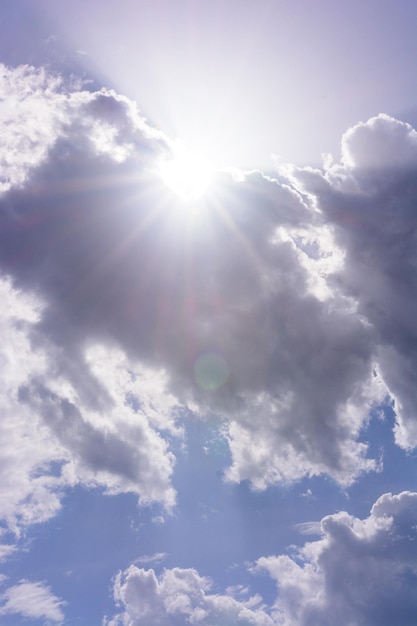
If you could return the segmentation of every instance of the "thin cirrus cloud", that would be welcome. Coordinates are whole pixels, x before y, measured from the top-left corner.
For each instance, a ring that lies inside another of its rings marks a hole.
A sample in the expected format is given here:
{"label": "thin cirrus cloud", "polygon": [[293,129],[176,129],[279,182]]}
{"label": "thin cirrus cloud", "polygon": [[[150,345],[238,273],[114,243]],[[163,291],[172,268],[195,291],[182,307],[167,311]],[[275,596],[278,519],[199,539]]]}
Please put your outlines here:
{"label": "thin cirrus cloud", "polygon": [[20,616],[24,619],[34,620],[32,619],[47,620],[43,622],[47,624],[63,623],[64,618],[63,606],[66,604],[54,595],[51,591],[44,583],[38,582],[31,582],[27,580],[20,580],[17,584],[7,588],[4,592],[0,593],[0,615],[7,615]]}
{"label": "thin cirrus cloud", "polygon": [[[258,172],[218,172],[196,215],[187,214],[157,174],[158,161],[172,157],[172,140],[146,123],[130,100],[111,91],[90,92],[28,66],[2,70],[3,87],[12,104],[3,112],[0,209],[1,327],[5,340],[1,349],[1,476],[10,488],[1,493],[3,554],[9,554],[28,526],[51,519],[61,509],[63,493],[72,485],[101,488],[106,494],[134,493],[141,505],[158,503],[172,512],[178,500],[173,481],[177,450],[184,444],[186,418],[191,411],[202,420],[218,414],[231,456],[224,478],[232,482],[248,481],[256,489],[318,475],[329,476],[343,486],[349,486],[364,472],[381,469],[361,437],[374,411],[388,399],[396,413],[395,442],[407,450],[417,446],[415,407],[415,214],[417,134],[409,125],[382,114],[351,128],[343,135],[341,163],[326,162],[321,170],[282,166],[273,178]],[[115,595],[123,610],[106,624],[176,623],[187,620],[209,623],[213,614],[240,624],[321,624],[330,605],[336,622],[348,605],[353,622],[379,624],[378,602],[391,611],[390,598],[377,593],[377,584],[402,590],[406,623],[415,610],[407,582],[416,580],[405,549],[415,527],[415,494],[383,495],[366,521],[341,513],[322,520],[323,537],[302,549],[303,566],[289,556],[263,557],[257,563],[277,580],[281,593],[272,611],[259,599],[212,593],[208,581],[192,568],[168,568],[161,574],[134,565],[116,578]],[[41,584],[22,582],[2,594],[3,611],[30,615],[19,599],[24,584],[43,607],[45,620],[61,621],[61,604]],[[365,567],[372,593],[366,608],[358,585],[350,601],[343,577],[330,586],[329,576],[349,552],[352,572],[356,572],[355,551],[370,548]],[[395,570],[386,569],[391,544],[401,548]]]}

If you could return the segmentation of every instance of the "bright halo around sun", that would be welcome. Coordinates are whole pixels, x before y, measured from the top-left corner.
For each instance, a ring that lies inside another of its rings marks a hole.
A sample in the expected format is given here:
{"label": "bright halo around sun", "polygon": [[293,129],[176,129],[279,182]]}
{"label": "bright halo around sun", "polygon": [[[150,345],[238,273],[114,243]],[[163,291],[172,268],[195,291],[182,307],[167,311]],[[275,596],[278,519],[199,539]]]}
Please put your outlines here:
{"label": "bright halo around sun", "polygon": [[188,153],[184,147],[177,143],[171,158],[160,162],[157,169],[157,173],[167,187],[173,191],[183,202],[195,201],[203,196],[209,187],[214,170],[208,159],[202,157],[201,155]]}

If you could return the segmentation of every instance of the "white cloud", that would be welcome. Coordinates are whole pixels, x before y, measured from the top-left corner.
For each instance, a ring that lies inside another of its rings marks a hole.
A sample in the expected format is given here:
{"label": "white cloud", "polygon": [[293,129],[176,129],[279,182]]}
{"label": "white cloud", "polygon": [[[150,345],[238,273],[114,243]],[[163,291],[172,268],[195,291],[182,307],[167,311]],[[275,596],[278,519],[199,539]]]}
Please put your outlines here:
{"label": "white cloud", "polygon": [[167,553],[154,553],[156,554],[148,555],[144,555],[140,557],[138,557],[135,561],[135,563],[142,564],[158,563],[162,561],[167,557]]}
{"label": "white cloud", "polygon": [[103,623],[109,626],[127,625],[132,626],[171,626],[185,623],[207,625],[214,623],[231,623],[243,626],[273,626],[273,621],[265,611],[260,598],[256,596],[245,601],[237,600],[231,595],[210,593],[210,581],[206,578],[202,577],[193,569],[166,569],[158,578],[153,569],[145,570],[132,565],[124,572],[117,575],[114,587],[114,599],[124,610],[112,618],[106,618]]}
{"label": "white cloud", "polygon": [[402,170],[415,167],[417,144],[417,133],[409,124],[402,122],[384,114],[380,114],[365,123],[359,123],[347,131],[342,138],[342,154],[344,163],[358,173],[358,170],[378,170],[382,172],[388,170],[397,175],[398,169]]}
{"label": "white cloud", "polygon": [[417,493],[405,492],[398,495],[385,494],[375,503],[368,518],[362,520],[343,512],[327,516],[321,520],[322,539],[307,544],[292,558],[286,555],[263,557],[257,561],[257,571],[266,570],[277,581],[278,593],[273,614],[275,622],[283,626],[331,626],[336,623],[358,626],[390,626],[395,623],[404,626],[414,626],[417,618],[417,597],[415,592],[417,583]]}
{"label": "white cloud", "polygon": [[307,543],[299,549],[292,548],[292,556],[285,555],[261,557],[250,570],[254,575],[265,571],[276,581],[278,594],[273,605],[269,609],[258,595],[249,596],[249,589],[240,585],[228,588],[224,594],[213,593],[211,580],[203,577],[194,569],[164,569],[158,577],[153,569],[143,569],[133,565],[116,576],[114,587],[114,598],[121,611],[103,622],[106,626],[177,625],[186,623],[206,625],[223,622],[258,626],[333,626],[336,622],[353,626],[390,626],[395,623],[404,626],[414,626],[417,615],[417,600],[415,592],[417,581],[417,493],[403,492],[398,495],[384,494],[373,505],[369,517],[361,519],[342,511],[323,518],[319,524],[304,524],[308,532],[321,535],[319,539]]}
{"label": "white cloud", "polygon": [[45,70],[26,66],[21,66],[12,70],[0,64],[0,92],[7,95],[0,108],[0,122],[2,130],[0,166],[0,191],[23,182],[31,169],[43,161],[49,149],[55,141],[57,129],[62,126],[67,96],[59,91],[61,80],[48,74]]}
{"label": "white cloud", "polygon": [[[33,376],[39,376],[45,372],[46,366],[44,354],[33,352],[27,337],[28,330],[36,321],[39,316],[39,304],[33,299],[24,296],[12,288],[9,281],[0,280],[0,296],[2,304],[0,312],[0,329],[3,340],[0,351],[0,443],[0,480],[2,487],[0,494],[0,515],[11,531],[18,533],[20,525],[44,521],[54,515],[60,507],[59,494],[62,487],[62,480],[53,473],[53,464],[66,460],[65,452],[51,437],[39,414],[22,404],[19,399],[19,389]],[[5,556],[13,548],[6,543],[0,552]]]}
{"label": "white cloud", "polygon": [[129,100],[104,89],[94,95],[81,89],[83,84],[74,80],[66,83],[60,76],[48,73],[45,69],[24,65],[12,69],[0,63],[0,91],[8,97],[1,101],[0,114],[1,135],[0,178],[0,192],[23,184],[32,171],[47,159],[57,139],[71,134],[75,139],[76,125],[84,136],[85,147],[89,144],[97,155],[110,155],[117,162],[122,161],[144,140],[148,149],[168,148],[162,134],[149,127],[138,114],[135,105]]}
{"label": "white cloud", "polygon": [[50,589],[40,582],[30,582],[22,579],[19,583],[6,589],[0,596],[0,615],[21,615],[23,618],[30,619],[44,620],[44,625],[51,624],[62,623],[64,619],[64,614],[62,609],[64,602],[55,596]]}

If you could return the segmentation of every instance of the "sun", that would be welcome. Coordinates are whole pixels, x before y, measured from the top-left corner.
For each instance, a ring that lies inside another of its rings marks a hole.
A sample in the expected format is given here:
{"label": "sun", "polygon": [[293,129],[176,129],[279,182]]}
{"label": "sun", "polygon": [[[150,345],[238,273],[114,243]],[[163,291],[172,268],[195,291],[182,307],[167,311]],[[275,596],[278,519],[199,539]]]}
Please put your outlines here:
{"label": "sun", "polygon": [[180,144],[176,144],[171,158],[161,161],[157,169],[157,173],[168,188],[175,193],[177,197],[185,203],[199,199],[204,195],[209,187],[214,170],[209,160],[196,153],[191,154]]}

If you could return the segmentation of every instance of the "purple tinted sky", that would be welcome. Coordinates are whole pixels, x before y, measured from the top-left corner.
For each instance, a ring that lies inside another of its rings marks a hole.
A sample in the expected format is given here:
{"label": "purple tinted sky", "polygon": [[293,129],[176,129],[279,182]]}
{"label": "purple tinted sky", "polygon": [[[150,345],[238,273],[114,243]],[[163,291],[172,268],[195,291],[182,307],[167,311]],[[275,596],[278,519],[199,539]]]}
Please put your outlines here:
{"label": "purple tinted sky", "polygon": [[416,77],[417,39],[415,35],[417,12],[415,0],[354,0],[347,2],[293,0],[210,0],[182,0],[122,1],[40,0],[31,9],[45,34],[54,35],[63,51],[57,57],[73,56],[77,51],[88,73],[137,101],[147,116],[172,137],[180,137],[189,148],[210,151],[221,165],[269,167],[271,153],[278,154],[285,162],[320,163],[322,152],[333,152],[337,158],[339,137],[352,124],[383,112],[411,122],[416,121]]}

